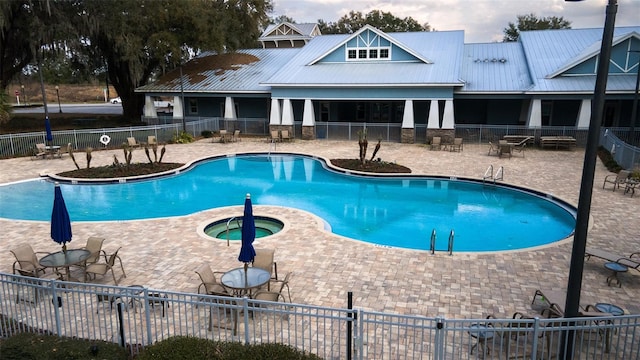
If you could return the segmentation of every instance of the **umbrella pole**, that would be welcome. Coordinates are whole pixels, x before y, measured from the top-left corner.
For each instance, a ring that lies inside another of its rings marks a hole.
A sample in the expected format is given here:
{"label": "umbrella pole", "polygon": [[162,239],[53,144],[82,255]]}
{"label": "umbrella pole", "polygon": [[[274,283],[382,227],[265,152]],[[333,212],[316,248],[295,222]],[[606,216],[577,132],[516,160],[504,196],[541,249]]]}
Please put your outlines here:
{"label": "umbrella pole", "polygon": [[245,262],[244,265],[244,274],[245,278],[244,281],[245,293],[247,292],[248,286],[248,263]]}

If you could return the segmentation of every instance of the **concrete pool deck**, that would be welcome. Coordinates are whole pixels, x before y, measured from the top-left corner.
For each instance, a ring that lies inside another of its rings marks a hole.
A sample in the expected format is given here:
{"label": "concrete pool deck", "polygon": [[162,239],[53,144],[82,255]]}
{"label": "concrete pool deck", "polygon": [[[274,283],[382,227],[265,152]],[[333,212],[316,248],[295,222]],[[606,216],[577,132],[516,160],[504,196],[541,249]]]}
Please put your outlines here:
{"label": "concrete pool deck", "polygon": [[[530,303],[536,289],[562,290],[566,288],[571,251],[571,240],[535,249],[494,253],[438,253],[382,247],[333,235],[322,230],[322,222],[312,214],[297,210],[256,204],[254,214],[275,216],[287,222],[285,229],[274,236],[257,240],[256,247],[275,248],[279,276],[292,270],[291,293],[294,302],[321,306],[346,307],[347,292],[353,291],[355,307],[376,311],[450,318],[482,318],[491,313],[509,318],[514,311],[533,313]],[[73,239],[68,248],[82,247],[89,236],[105,236],[104,249],[109,253],[121,246],[120,254],[128,277],[119,279],[120,285],[142,284],[151,288],[190,292],[196,292],[200,279],[194,271],[201,262],[208,262],[214,271],[225,271],[242,265],[237,260],[240,244],[204,238],[197,233],[197,228],[209,220],[241,214],[244,194],[238,194],[238,207],[208,210],[188,216],[154,220],[118,222],[73,222]],[[460,176],[481,178],[488,166],[504,166],[504,182],[543,190],[577,205],[584,154],[582,149],[563,151],[527,149],[524,158],[518,153],[509,160],[487,155],[488,145],[465,144],[463,152],[431,151],[423,144],[383,143],[377,157],[410,167],[414,174]],[[588,236],[588,245],[622,254],[640,251],[640,196],[631,197],[620,191],[602,190],[603,177],[610,174],[599,160],[596,167],[591,213],[592,226]],[[611,273],[603,267],[604,261],[595,258],[585,262],[581,304],[607,302],[622,306],[628,313],[640,313],[640,272],[632,270],[620,275],[622,288],[607,286],[606,279]],[[0,271],[11,273],[14,259],[9,250],[26,241],[37,251],[54,252],[61,248],[50,239],[48,222],[18,221],[0,219]],[[241,142],[222,144],[201,140],[192,144],[168,145],[164,162],[186,162],[202,157],[235,153],[274,151],[273,147],[262,139],[243,138]],[[0,184],[35,178],[44,172],[56,173],[75,169],[68,155],[61,159],[43,160],[20,158],[0,160]],[[298,140],[277,145],[277,151],[302,153],[331,158],[356,158],[358,153],[357,141]],[[112,164],[114,154],[122,160],[122,150],[93,151],[92,166]],[[146,158],[142,150],[135,150],[133,162],[145,162]],[[97,283],[113,284],[110,276],[98,277]],[[79,166],[87,166],[83,153],[76,153]],[[369,155],[376,145],[370,144]],[[116,276],[122,275],[117,267]]]}

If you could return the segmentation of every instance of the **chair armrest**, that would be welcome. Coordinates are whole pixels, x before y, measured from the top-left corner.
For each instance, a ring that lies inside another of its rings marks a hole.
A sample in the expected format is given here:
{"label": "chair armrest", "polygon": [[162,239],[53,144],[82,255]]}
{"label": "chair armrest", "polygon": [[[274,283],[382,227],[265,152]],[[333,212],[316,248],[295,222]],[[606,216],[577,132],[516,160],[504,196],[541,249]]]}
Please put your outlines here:
{"label": "chair armrest", "polygon": [[640,257],[640,252],[636,252],[632,253],[629,257],[630,258],[634,258],[632,257],[636,256]]}

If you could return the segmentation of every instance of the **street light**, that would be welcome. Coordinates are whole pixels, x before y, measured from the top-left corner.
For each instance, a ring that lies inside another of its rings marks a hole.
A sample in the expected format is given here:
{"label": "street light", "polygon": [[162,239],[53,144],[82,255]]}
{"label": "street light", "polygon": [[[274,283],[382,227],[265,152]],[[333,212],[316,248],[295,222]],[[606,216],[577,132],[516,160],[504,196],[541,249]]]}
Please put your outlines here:
{"label": "street light", "polygon": [[59,107],[59,113],[63,113],[62,112],[60,101],[59,92],[59,87],[57,84],[55,87],[56,91],[57,99]]}
{"label": "street light", "polygon": [[[570,318],[579,316],[579,306],[583,272],[585,252],[594,180],[601,123],[603,116],[608,75],[617,7],[617,0],[608,0],[605,17],[605,22],[598,62],[595,85],[585,152],[581,184],[578,203],[575,232],[572,250],[567,289],[565,308],[565,317]],[[567,336],[562,338],[565,342],[562,348],[565,353],[563,359],[571,359],[573,355],[574,338],[574,331],[568,331]]]}
{"label": "street light", "polygon": [[27,105],[26,96],[25,87],[24,85],[21,85],[21,88],[23,96],[23,102],[26,107]]}

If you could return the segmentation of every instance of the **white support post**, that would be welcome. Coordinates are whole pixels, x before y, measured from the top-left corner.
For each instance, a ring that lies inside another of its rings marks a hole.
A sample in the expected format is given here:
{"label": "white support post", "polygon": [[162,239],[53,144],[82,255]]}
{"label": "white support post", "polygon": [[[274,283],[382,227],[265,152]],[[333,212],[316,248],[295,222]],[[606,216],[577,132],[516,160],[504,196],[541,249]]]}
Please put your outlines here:
{"label": "white support post", "polygon": [[445,102],[445,104],[443,116],[442,129],[454,129],[455,127],[454,111],[453,104],[453,100],[448,98]]}
{"label": "white support post", "polygon": [[590,121],[591,115],[591,99],[583,99],[581,104],[577,121],[577,129],[588,129]]}
{"label": "white support post", "polygon": [[405,104],[404,108],[402,124],[401,128],[404,129],[413,129],[415,126],[414,116],[413,105],[413,100],[405,100]]}
{"label": "white support post", "polygon": [[439,108],[438,101],[436,98],[435,100],[431,100],[429,113],[427,127],[429,129],[438,129],[440,128],[439,123]]}
{"label": "white support post", "polygon": [[181,97],[179,96],[174,96],[174,100],[173,117],[175,119],[182,119],[184,115],[184,111]]}
{"label": "white support post", "polygon": [[282,116],[281,125],[293,125],[294,121],[293,109],[292,107],[291,100],[287,98],[283,100]]}
{"label": "white support post", "polygon": [[145,117],[150,118],[157,118],[157,112],[155,107],[154,102],[151,96],[145,96],[144,115]]}
{"label": "white support post", "polygon": [[280,125],[281,123],[281,119],[280,104],[278,99],[274,98],[272,98],[271,103],[270,116],[270,120],[269,124],[272,125]]}
{"label": "white support post", "polygon": [[225,104],[224,119],[237,119],[235,108],[235,105],[232,97],[229,96],[225,98]]}
{"label": "white support post", "polygon": [[527,125],[528,128],[540,128],[542,125],[542,112],[541,99],[534,99],[531,104],[529,112],[529,117]]}
{"label": "white support post", "polygon": [[312,99],[305,99],[304,105],[303,118],[302,126],[315,126],[315,114],[313,104],[311,100]]}

